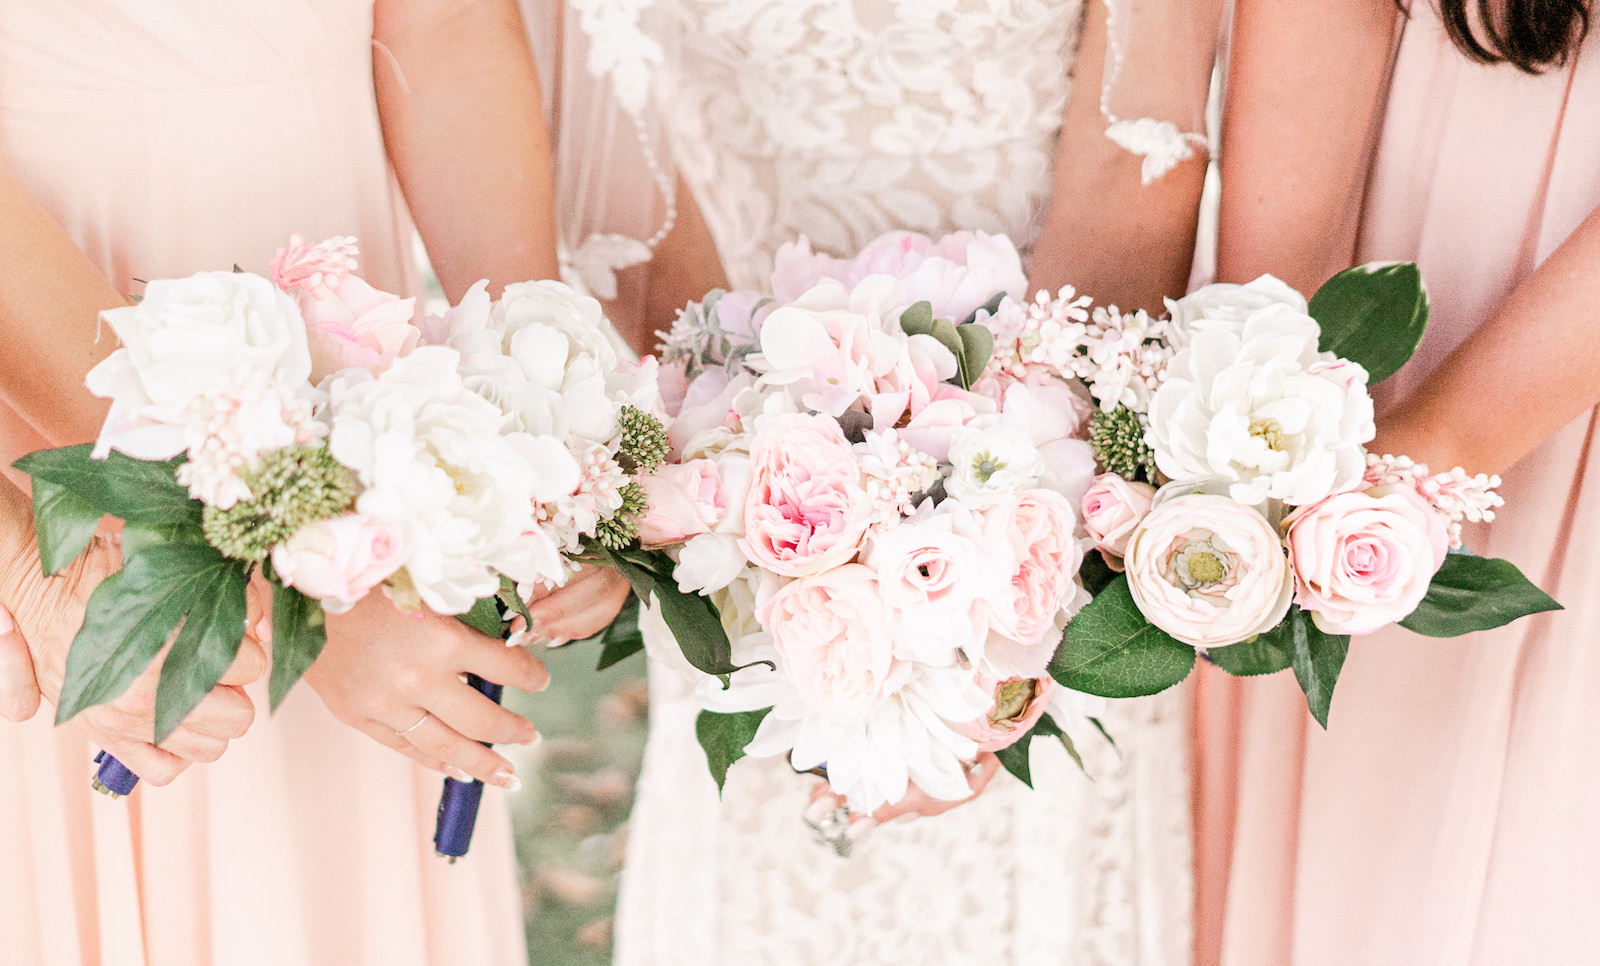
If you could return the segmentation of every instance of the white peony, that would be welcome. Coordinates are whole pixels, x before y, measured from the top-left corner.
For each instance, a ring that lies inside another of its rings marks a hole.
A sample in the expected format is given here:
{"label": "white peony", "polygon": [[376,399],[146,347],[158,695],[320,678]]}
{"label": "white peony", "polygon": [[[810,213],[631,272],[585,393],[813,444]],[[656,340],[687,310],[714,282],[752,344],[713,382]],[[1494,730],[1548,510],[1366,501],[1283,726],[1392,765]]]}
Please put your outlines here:
{"label": "white peony", "polygon": [[1226,482],[1233,500],[1254,505],[1271,498],[1299,506],[1348,488],[1360,480],[1365,469],[1364,444],[1374,436],[1373,406],[1367,391],[1367,373],[1361,366],[1317,350],[1318,327],[1314,319],[1278,304],[1256,312],[1235,332],[1228,326],[1195,330],[1192,343],[1172,360],[1164,382],[1151,401],[1149,440],[1159,469],[1169,478]]}
{"label": "white peony", "polygon": [[949,448],[949,460],[953,468],[945,483],[946,494],[976,509],[982,509],[996,505],[1024,490],[1035,486],[1048,470],[1046,462],[1025,431],[1013,425],[998,424],[988,418],[968,425],[955,434]]}
{"label": "white peony", "polygon": [[[141,302],[101,313],[124,345],[88,373],[87,386],[95,394],[113,401],[93,454],[101,459],[113,448],[139,459],[166,460],[203,441],[208,418],[194,418],[208,396],[227,395],[249,385],[252,395],[277,395],[270,387],[284,386],[290,396],[307,388],[311,367],[305,327],[294,299],[259,276],[246,273],[205,272],[184,279],[151,281]],[[276,433],[272,427],[253,426],[253,437],[295,440],[294,428],[286,424]]]}
{"label": "white peony", "polygon": [[455,350],[423,346],[376,378],[364,370],[347,371],[328,383],[331,455],[354,471],[362,488],[356,509],[365,515],[399,521],[405,528],[405,572],[423,603],[440,614],[464,613],[477,598],[496,592],[500,572],[520,582],[542,579],[559,584],[566,572],[555,542],[535,526],[534,506],[571,493],[579,481],[579,466],[565,446],[553,438],[501,431],[506,418],[500,410],[464,386]]}
{"label": "white peony", "polygon": [[1309,310],[1303,295],[1271,274],[1261,276],[1247,284],[1214,283],[1201,288],[1180,299],[1166,301],[1169,317],[1166,328],[1166,339],[1176,350],[1188,347],[1194,333],[1208,329],[1223,328],[1238,333],[1249,318],[1259,311],[1281,306],[1303,315]]}

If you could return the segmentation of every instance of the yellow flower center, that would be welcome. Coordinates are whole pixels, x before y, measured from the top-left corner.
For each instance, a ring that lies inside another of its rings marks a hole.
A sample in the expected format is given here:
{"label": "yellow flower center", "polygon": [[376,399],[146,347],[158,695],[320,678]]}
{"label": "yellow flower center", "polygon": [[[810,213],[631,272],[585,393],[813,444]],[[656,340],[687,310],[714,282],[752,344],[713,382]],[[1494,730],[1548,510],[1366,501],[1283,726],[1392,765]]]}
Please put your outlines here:
{"label": "yellow flower center", "polygon": [[995,707],[989,714],[990,724],[999,725],[1015,721],[1023,716],[1037,693],[1037,682],[1032,679],[1018,679],[1004,682],[998,690]]}
{"label": "yellow flower center", "polygon": [[1269,448],[1275,451],[1282,451],[1284,447],[1282,428],[1276,420],[1268,418],[1254,421],[1250,424],[1248,430],[1250,435],[1264,441]]}
{"label": "yellow flower center", "polygon": [[1216,555],[1208,552],[1198,552],[1188,558],[1188,568],[1190,576],[1197,584],[1204,585],[1212,584],[1222,580],[1226,573],[1226,569]]}

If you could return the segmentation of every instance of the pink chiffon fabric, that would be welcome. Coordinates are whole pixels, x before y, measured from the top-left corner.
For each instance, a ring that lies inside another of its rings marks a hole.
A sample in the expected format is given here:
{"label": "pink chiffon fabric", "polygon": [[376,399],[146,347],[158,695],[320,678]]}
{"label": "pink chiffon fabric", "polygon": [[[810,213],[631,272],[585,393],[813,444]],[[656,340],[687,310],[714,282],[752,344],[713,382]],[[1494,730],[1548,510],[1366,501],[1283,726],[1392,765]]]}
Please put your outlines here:
{"label": "pink chiffon fabric", "polygon": [[[503,796],[490,792],[471,856],[453,867],[433,855],[430,840],[440,778],[335,721],[303,684],[269,720],[260,689],[256,726],[215,765],[194,767],[168,788],[143,787],[127,800],[111,801],[89,791],[91,747],[69,729],[51,729],[48,708],[28,725],[0,725],[0,961],[9,966],[417,966],[522,964],[526,959],[508,816]],[[260,273],[290,234],[359,236],[364,275],[379,287],[414,293],[418,279],[408,257],[410,228],[384,157],[373,91],[371,0],[0,0],[0,157],[123,291],[137,292],[136,281],[238,265]],[[8,409],[0,417],[5,463],[39,443]]]}
{"label": "pink chiffon fabric", "polygon": [[[1314,726],[1289,675],[1238,683],[1210,673],[1202,684],[1198,820],[1201,939],[1198,962],[1239,966],[1487,966],[1495,964],[1595,962],[1600,945],[1600,772],[1592,734],[1600,674],[1600,479],[1592,411],[1569,424],[1503,476],[1506,506],[1494,523],[1467,535],[1477,553],[1510,559],[1568,609],[1462,639],[1430,640],[1397,629],[1354,640],[1325,732]],[[1365,201],[1359,258],[1417,260],[1433,297],[1428,341],[1387,396],[1398,399],[1492,312],[1600,203],[1600,31],[1592,32],[1576,62],[1537,77],[1468,61],[1450,45],[1431,3],[1416,2],[1402,36],[1372,180]],[[1485,406],[1530,405],[1540,386],[1484,386]]]}

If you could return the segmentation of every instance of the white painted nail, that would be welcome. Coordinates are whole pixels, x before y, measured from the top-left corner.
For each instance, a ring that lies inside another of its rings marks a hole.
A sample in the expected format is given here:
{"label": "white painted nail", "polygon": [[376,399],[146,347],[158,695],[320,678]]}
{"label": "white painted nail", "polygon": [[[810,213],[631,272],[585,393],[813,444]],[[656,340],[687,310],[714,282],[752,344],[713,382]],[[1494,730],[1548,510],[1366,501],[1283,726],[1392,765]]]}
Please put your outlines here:
{"label": "white painted nail", "polygon": [[523,786],[521,780],[513,773],[506,771],[497,771],[493,777],[492,783],[510,792],[516,792],[521,790]]}
{"label": "white painted nail", "polygon": [[474,781],[473,777],[458,767],[446,765],[444,769],[447,775],[458,782],[465,783],[470,783]]}

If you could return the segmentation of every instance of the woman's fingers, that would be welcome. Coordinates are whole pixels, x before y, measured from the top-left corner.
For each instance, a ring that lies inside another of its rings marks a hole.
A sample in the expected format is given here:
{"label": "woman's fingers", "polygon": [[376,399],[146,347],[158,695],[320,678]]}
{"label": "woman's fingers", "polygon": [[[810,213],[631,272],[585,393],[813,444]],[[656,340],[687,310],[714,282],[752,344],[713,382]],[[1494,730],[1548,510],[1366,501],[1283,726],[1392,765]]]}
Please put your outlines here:
{"label": "woman's fingers", "polygon": [[220,738],[197,731],[185,725],[180,725],[158,748],[163,751],[193,763],[209,763],[220,759],[227,749],[229,743],[228,739]]}
{"label": "woman's fingers", "polygon": [[968,767],[968,783],[972,793],[965,798],[953,801],[933,798],[914,785],[910,786],[906,795],[898,802],[881,808],[872,814],[871,819],[880,824],[899,818],[910,816],[929,817],[943,813],[966,803],[977,797],[995,777],[1001,766],[997,756],[988,752],[982,752]]}
{"label": "woman's fingers", "polygon": [[243,641],[235,660],[219,681],[220,685],[230,685],[241,686],[253,683],[267,673],[270,663],[264,648],[254,635],[247,635]]}
{"label": "woman's fingers", "polygon": [[376,721],[366,721],[355,725],[355,728],[374,740],[406,756],[425,768],[445,774],[460,781],[471,781],[471,776],[433,756],[424,753],[397,732]]}
{"label": "woman's fingers", "polygon": [[403,738],[423,754],[459,769],[477,780],[514,791],[520,789],[521,783],[514,773],[514,768],[508,760],[479,743],[464,736],[430,713],[420,724],[404,733]]}
{"label": "woman's fingers", "polygon": [[612,569],[586,566],[561,587],[531,604],[529,610],[534,625],[533,632],[554,641],[565,641],[586,638],[601,631],[614,620],[627,598],[630,588],[625,578]]}
{"label": "woman's fingers", "polygon": [[[188,729],[205,736],[225,741],[241,737],[253,723],[256,711],[253,702],[239,686],[219,685],[208,694],[184,720],[179,730]],[[168,747],[168,743],[163,742],[163,747]]]}
{"label": "woman's fingers", "polygon": [[539,740],[538,732],[528,720],[492,701],[473,688],[456,682],[453,687],[442,689],[425,702],[428,711],[456,732],[473,740],[498,744],[529,744]]}
{"label": "woman's fingers", "polygon": [[14,722],[24,721],[32,717],[40,707],[41,697],[35,674],[33,662],[28,646],[9,611],[0,605],[0,716]]}
{"label": "woman's fingers", "polygon": [[496,641],[480,639],[472,642],[462,654],[461,669],[486,680],[528,692],[543,691],[550,684],[550,675],[544,663],[521,647],[508,647]]}

